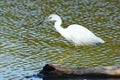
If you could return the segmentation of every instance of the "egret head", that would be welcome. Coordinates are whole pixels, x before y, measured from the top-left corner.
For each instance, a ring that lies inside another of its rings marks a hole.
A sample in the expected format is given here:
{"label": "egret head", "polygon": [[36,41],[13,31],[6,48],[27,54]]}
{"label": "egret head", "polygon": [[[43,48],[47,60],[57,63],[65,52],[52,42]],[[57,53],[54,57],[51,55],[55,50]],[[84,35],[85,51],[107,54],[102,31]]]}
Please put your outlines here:
{"label": "egret head", "polygon": [[51,14],[48,18],[47,22],[48,21],[55,21],[60,20],[60,17],[59,16],[55,14]]}

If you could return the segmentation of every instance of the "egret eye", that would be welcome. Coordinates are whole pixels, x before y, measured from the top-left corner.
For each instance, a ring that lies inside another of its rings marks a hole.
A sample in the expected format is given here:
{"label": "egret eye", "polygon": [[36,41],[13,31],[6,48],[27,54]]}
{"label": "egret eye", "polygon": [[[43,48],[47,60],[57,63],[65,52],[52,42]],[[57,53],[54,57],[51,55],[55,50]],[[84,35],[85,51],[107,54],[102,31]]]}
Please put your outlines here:
{"label": "egret eye", "polygon": [[51,18],[53,17],[49,17],[49,20],[53,19]]}

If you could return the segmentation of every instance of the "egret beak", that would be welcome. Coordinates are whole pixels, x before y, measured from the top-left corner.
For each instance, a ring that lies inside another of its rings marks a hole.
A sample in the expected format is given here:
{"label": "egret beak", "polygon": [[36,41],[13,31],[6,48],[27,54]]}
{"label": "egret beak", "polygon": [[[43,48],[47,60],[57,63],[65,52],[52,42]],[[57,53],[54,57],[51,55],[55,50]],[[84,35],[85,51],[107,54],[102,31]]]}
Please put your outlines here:
{"label": "egret beak", "polygon": [[48,18],[44,20],[40,20],[39,25],[45,23],[45,22],[49,22],[51,20]]}
{"label": "egret beak", "polygon": [[48,18],[44,21],[49,22],[51,20]]}
{"label": "egret beak", "polygon": [[48,21],[45,20],[40,20],[39,25],[44,23]]}
{"label": "egret beak", "polygon": [[44,22],[44,21],[43,20],[38,23],[41,24]]}

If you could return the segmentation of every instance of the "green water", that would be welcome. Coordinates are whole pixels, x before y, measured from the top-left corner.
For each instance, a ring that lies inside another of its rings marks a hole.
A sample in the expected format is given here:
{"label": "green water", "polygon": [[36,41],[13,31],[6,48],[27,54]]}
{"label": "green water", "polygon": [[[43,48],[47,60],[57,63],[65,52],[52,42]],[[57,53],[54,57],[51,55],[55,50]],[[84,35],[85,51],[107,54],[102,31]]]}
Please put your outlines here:
{"label": "green water", "polygon": [[[0,3],[0,79],[3,80],[23,80],[25,76],[34,74],[38,72],[45,64],[50,63],[59,65],[63,65],[69,67],[75,67],[92,66],[90,67],[99,66],[107,66],[120,65],[120,0],[58,0],[60,1],[54,0],[1,0]],[[69,42],[65,39],[54,29],[53,24],[54,23],[49,22],[38,25],[41,20],[45,20],[49,15],[55,13],[61,16],[63,21],[62,25],[65,29],[68,25],[76,23],[84,26],[90,30],[95,34],[103,39],[106,43],[99,46],[86,46],[82,48],[80,47],[75,47],[73,43]]]}

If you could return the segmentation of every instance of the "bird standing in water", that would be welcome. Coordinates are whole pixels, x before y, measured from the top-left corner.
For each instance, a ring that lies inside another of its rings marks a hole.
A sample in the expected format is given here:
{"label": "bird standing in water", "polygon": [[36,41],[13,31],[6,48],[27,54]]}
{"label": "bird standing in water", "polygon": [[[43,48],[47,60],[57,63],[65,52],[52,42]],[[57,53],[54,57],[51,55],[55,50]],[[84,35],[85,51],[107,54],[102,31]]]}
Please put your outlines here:
{"label": "bird standing in water", "polygon": [[69,41],[72,41],[76,46],[80,46],[93,45],[99,45],[99,43],[104,43],[104,40],[103,40],[95,35],[89,30],[86,28],[82,26],[77,24],[73,24],[67,27],[68,28],[64,28],[60,25],[62,24],[62,20],[61,20],[60,16],[59,16],[56,14],[51,14],[48,18],[47,22],[48,21],[54,21],[55,22],[54,26],[57,31],[65,38]]}

